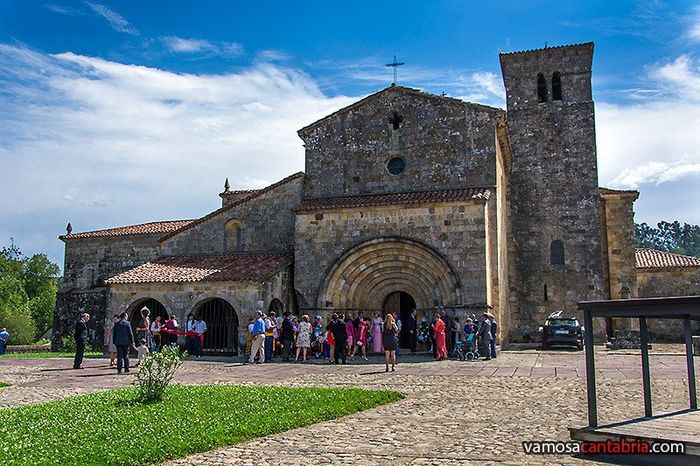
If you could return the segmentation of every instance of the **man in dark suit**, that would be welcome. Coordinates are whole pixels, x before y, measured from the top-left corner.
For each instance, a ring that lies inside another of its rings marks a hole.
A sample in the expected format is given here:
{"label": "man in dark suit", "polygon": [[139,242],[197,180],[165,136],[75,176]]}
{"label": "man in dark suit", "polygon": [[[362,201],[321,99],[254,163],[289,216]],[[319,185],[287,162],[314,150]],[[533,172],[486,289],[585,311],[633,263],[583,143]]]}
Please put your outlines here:
{"label": "man in dark suit", "polygon": [[412,308],[410,315],[407,320],[404,324],[403,327],[405,330],[408,340],[409,347],[411,352],[416,352],[417,334],[417,325],[416,310]]}
{"label": "man in dark suit", "polygon": [[288,311],[284,311],[284,319],[282,323],[282,328],[280,338],[282,342],[283,347],[282,354],[282,360],[289,363],[291,351],[294,338],[294,330],[290,318],[291,313]]}
{"label": "man in dark suit", "polygon": [[114,325],[112,332],[112,341],[117,350],[117,368],[118,374],[122,374],[122,365],[125,373],[129,373],[129,352],[130,348],[135,347],[134,342],[134,337],[130,322],[126,320],[127,315],[124,311],[120,316],[120,320]]}
{"label": "man in dark suit", "polygon": [[83,369],[82,365],[88,333],[87,327],[86,323],[90,320],[90,315],[86,313],[83,313],[78,320],[75,327],[74,336],[76,344],[76,352],[74,360],[73,369]]}
{"label": "man in dark suit", "polygon": [[342,364],[346,364],[346,347],[348,335],[347,334],[346,325],[342,318],[340,320],[338,314],[333,314],[332,318],[332,322],[330,326],[330,330],[335,340],[335,350],[334,354],[335,362],[337,365],[342,358]]}

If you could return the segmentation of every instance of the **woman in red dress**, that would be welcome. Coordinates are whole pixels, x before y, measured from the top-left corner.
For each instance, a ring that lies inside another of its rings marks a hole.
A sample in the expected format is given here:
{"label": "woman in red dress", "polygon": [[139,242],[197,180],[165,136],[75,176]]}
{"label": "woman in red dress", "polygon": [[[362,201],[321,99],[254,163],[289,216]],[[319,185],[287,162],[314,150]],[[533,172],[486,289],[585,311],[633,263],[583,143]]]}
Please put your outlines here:
{"label": "woman in red dress", "polygon": [[437,350],[436,359],[437,360],[447,359],[448,356],[446,346],[446,336],[445,329],[446,327],[444,321],[441,319],[439,314],[436,314],[436,320],[434,325],[435,331],[435,338]]}

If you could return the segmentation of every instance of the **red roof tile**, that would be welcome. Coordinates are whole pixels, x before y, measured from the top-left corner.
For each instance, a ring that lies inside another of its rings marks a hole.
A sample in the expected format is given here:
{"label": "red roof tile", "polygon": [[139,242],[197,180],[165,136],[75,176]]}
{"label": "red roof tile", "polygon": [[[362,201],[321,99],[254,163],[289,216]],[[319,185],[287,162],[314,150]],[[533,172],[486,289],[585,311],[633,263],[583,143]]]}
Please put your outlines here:
{"label": "red roof tile", "polygon": [[651,249],[645,248],[640,248],[635,250],[636,268],[658,268],[681,267],[700,267],[700,258]]}
{"label": "red roof tile", "polygon": [[106,229],[63,235],[58,238],[64,240],[71,239],[118,236],[135,235],[160,233],[164,233],[176,230],[185,226],[193,222],[193,220],[175,220],[173,221],[161,221]]}
{"label": "red roof tile", "polygon": [[168,239],[185,230],[195,226],[215,217],[221,213],[270,191],[291,181],[298,179],[303,178],[304,174],[303,172],[297,172],[273,184],[258,190],[250,190],[252,191],[250,195],[244,196],[200,218],[193,221],[189,224],[170,232],[159,239],[161,242]]}
{"label": "red roof tile", "polygon": [[240,254],[205,256],[177,256],[161,258],[136,267],[106,280],[106,284],[153,283],[171,283],[221,281],[259,281],[267,279],[286,266],[292,263],[293,257],[289,255],[273,253],[240,253]]}
{"label": "red roof tile", "polygon": [[477,200],[489,200],[492,188],[482,187],[476,188],[467,188],[444,190],[366,195],[325,198],[308,199],[294,209],[296,213],[320,210],[350,208],[389,205],[408,205],[438,202],[447,202]]}

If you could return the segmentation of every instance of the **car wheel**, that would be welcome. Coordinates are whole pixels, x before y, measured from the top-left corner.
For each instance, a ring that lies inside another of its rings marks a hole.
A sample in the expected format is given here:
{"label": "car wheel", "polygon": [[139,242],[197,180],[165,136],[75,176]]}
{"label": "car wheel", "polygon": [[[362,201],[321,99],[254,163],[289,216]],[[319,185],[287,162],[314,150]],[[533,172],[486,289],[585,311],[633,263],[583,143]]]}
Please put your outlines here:
{"label": "car wheel", "polygon": [[548,350],[550,349],[550,345],[547,343],[543,342],[542,345],[542,349],[544,350]]}

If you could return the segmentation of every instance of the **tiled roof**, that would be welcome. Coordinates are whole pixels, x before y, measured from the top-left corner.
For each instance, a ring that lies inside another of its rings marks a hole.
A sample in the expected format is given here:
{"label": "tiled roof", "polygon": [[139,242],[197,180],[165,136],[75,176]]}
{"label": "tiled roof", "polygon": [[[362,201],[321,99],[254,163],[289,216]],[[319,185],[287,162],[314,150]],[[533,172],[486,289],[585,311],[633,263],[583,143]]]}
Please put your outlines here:
{"label": "tiled roof", "polygon": [[190,224],[194,220],[175,220],[173,221],[161,221],[106,229],[62,235],[58,238],[64,240],[71,239],[119,236],[164,233],[170,232],[181,228]]}
{"label": "tiled roof", "polygon": [[161,242],[168,239],[185,230],[191,228],[208,220],[234,207],[259,196],[291,181],[304,177],[304,172],[298,172],[273,184],[258,190],[250,190],[252,191],[250,195],[244,196],[200,218],[193,221],[189,224],[170,232],[161,238],[160,239]]}
{"label": "tiled roof", "polygon": [[167,257],[155,260],[136,267],[106,280],[106,284],[155,283],[171,283],[221,281],[259,281],[267,279],[284,267],[292,263],[293,259],[290,255],[271,253],[242,253],[238,254],[209,256],[179,256]]}
{"label": "tiled roof", "polygon": [[366,195],[325,198],[308,199],[294,209],[295,212],[304,212],[320,210],[389,205],[407,205],[437,202],[446,202],[476,200],[488,200],[491,194],[491,188],[485,187],[467,188],[444,190]]}
{"label": "tiled roof", "polygon": [[639,248],[635,250],[636,268],[658,268],[681,267],[700,267],[700,258],[651,249],[645,248]]}

